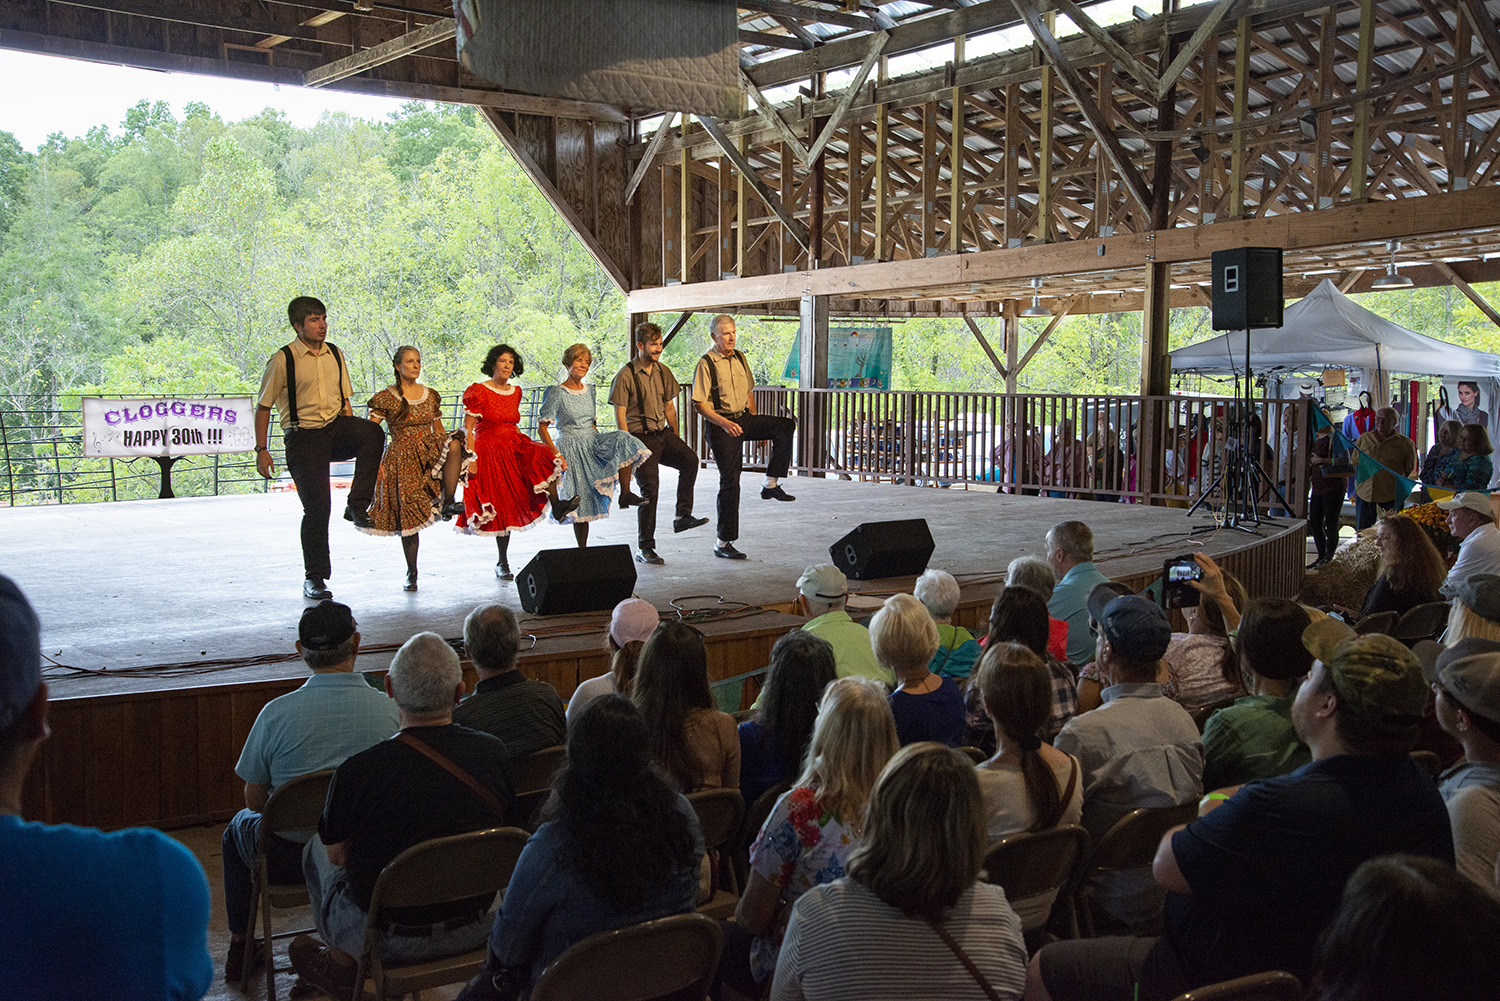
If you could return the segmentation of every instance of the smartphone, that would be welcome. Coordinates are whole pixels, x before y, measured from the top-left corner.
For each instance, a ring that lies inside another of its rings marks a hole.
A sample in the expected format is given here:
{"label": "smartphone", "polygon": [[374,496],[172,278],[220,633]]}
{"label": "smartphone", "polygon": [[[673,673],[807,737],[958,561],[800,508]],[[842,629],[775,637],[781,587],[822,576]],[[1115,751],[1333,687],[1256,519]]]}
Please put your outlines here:
{"label": "smartphone", "polygon": [[1163,607],[1168,609],[1190,607],[1199,605],[1200,593],[1187,582],[1202,580],[1202,568],[1192,556],[1188,555],[1164,561],[1162,600]]}

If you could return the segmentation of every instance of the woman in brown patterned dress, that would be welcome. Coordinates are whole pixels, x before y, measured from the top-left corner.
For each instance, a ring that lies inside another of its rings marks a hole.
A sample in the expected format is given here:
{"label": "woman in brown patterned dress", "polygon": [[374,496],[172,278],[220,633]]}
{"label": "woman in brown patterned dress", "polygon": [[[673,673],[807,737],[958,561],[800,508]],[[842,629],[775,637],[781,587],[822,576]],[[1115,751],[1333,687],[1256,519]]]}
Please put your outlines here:
{"label": "woman in brown patterned dress", "polygon": [[394,384],[378,392],[368,402],[370,420],[386,422],[390,434],[376,480],[374,500],[368,511],[374,527],[361,530],[379,536],[400,536],[407,569],[404,591],[417,591],[418,531],[450,515],[462,457],[445,432],[440,417],[440,397],[435,391],[417,382],[421,372],[421,354],[414,346],[402,345],[393,355]]}

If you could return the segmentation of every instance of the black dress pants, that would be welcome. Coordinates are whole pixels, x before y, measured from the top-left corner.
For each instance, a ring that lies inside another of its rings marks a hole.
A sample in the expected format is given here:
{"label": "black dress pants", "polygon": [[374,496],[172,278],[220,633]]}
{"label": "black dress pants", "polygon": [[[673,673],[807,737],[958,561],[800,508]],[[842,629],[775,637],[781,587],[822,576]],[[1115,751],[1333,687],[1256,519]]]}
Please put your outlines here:
{"label": "black dress pants", "polygon": [[1337,547],[1344,496],[1344,491],[1340,489],[1335,491],[1311,494],[1307,520],[1317,548],[1319,560],[1331,559]]}
{"label": "black dress pants", "polygon": [[332,574],[328,538],[331,501],[329,466],[332,462],[354,459],[356,464],[348,501],[350,507],[361,512],[367,510],[373,498],[375,481],[384,448],[385,434],[379,425],[370,420],[341,415],[324,427],[315,429],[291,428],[285,434],[286,465],[296,487],[304,512],[300,528],[306,578],[325,580]]}
{"label": "black dress pants", "polygon": [[743,443],[749,441],[772,441],[772,450],[767,469],[768,477],[785,477],[789,469],[796,423],[792,418],[755,414],[725,415],[743,429],[739,437],[730,435],[716,424],[707,421],[710,449],[720,473],[720,486],[717,500],[718,540],[733,543],[739,536],[738,524],[740,493],[740,479],[743,468]]}
{"label": "black dress pants", "polygon": [[635,434],[651,451],[651,457],[634,471],[643,502],[638,508],[638,543],[640,548],[654,548],[659,486],[660,465],[665,465],[678,471],[678,479],[675,518],[689,517],[693,511],[693,493],[699,466],[699,458],[676,433],[668,429]]}

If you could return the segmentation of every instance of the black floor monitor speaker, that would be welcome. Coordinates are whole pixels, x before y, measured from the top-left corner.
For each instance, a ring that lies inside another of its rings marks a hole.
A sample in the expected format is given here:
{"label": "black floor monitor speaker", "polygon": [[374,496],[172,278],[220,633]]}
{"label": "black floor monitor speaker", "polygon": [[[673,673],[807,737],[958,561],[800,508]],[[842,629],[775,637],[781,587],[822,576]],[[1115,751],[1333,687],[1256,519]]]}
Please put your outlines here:
{"label": "black floor monitor speaker", "polygon": [[1214,330],[1242,330],[1280,327],[1283,322],[1283,251],[1279,248],[1246,247],[1212,252],[1212,325]]}
{"label": "black floor monitor speaker", "polygon": [[936,546],[925,519],[904,520],[863,523],[829,547],[833,564],[854,579],[874,579],[919,575],[924,572]]}
{"label": "black floor monitor speaker", "polygon": [[631,597],[637,579],[631,549],[627,545],[541,550],[517,575],[516,582],[522,608],[530,614],[550,615],[610,610],[621,601]]}

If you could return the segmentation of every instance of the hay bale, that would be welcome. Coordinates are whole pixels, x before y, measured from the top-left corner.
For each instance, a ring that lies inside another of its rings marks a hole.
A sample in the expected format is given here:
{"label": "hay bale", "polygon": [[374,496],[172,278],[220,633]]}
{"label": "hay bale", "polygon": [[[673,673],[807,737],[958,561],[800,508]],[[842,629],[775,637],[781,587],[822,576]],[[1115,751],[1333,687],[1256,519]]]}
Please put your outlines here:
{"label": "hay bale", "polygon": [[1335,604],[1358,610],[1363,603],[1366,594],[1377,578],[1379,557],[1375,543],[1373,529],[1367,529],[1354,540],[1337,551],[1332,559],[1317,570],[1308,572],[1304,577],[1303,587],[1296,599],[1300,603],[1315,606]]}

